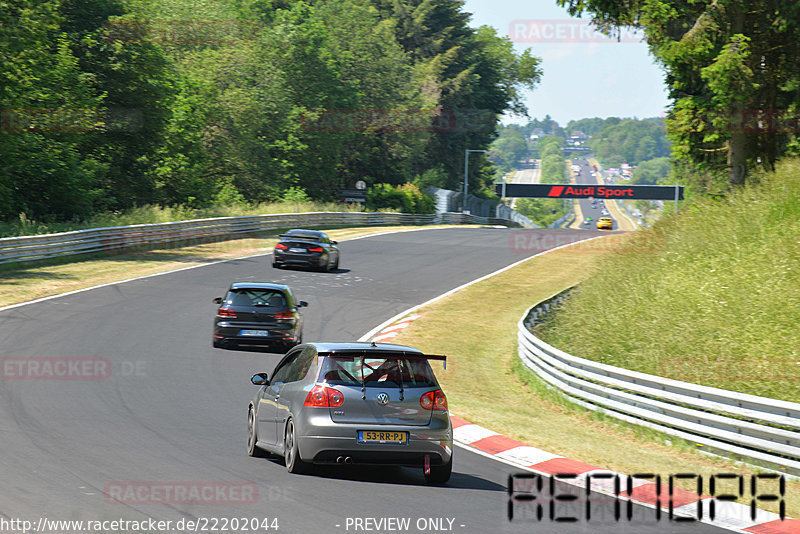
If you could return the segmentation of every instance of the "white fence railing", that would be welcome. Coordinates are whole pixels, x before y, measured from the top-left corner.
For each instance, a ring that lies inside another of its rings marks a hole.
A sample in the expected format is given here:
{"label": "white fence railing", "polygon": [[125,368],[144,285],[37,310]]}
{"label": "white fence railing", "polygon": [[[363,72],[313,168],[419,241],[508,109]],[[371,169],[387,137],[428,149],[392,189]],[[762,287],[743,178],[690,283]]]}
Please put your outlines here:
{"label": "white fence railing", "polygon": [[800,470],[800,404],[714,388],[632,371],[573,356],[551,346],[534,335],[531,330],[545,318],[568,294],[568,289],[530,308],[518,323],[518,353],[524,364],[551,386],[559,390],[576,403],[626,421],[658,430],[703,446],[704,450],[739,459],[797,476]]}
{"label": "white fence railing", "polygon": [[311,213],[281,214],[203,219],[176,222],[100,228],[34,236],[4,238],[0,240],[0,264],[31,261],[71,255],[109,252],[165,245],[175,248],[201,242],[230,239],[239,236],[300,226],[322,227],[347,225],[360,226],[403,225],[422,225],[440,222],[447,224],[498,224],[510,226],[519,226],[515,221],[452,213],[436,214],[425,214],[337,212],[313,212]]}

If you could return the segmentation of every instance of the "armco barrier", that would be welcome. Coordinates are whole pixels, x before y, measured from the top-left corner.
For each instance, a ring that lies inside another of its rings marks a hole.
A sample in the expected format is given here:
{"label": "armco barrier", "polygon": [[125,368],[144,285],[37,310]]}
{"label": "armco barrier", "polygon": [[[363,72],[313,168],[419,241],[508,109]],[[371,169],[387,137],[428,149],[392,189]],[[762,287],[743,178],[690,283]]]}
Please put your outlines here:
{"label": "armco barrier", "polygon": [[589,409],[601,411],[611,416],[682,438],[702,446],[704,450],[746,461],[796,476],[800,474],[800,404],[714,388],[632,371],[573,356],[551,346],[530,331],[569,295],[571,288],[534,305],[518,322],[518,353],[524,364],[552,387],[561,391],[573,401]]}
{"label": "armco barrier", "polygon": [[309,226],[314,227],[347,225],[360,226],[405,225],[421,225],[437,223],[452,224],[480,224],[503,225],[517,227],[518,223],[504,219],[487,218],[457,213],[426,214],[336,212],[314,212],[310,213],[280,214],[203,219],[164,223],[101,228],[35,236],[0,238],[0,264],[40,260],[60,256],[128,250],[140,247],[158,245],[184,246],[201,241],[230,239],[243,234],[250,234],[298,226]]}

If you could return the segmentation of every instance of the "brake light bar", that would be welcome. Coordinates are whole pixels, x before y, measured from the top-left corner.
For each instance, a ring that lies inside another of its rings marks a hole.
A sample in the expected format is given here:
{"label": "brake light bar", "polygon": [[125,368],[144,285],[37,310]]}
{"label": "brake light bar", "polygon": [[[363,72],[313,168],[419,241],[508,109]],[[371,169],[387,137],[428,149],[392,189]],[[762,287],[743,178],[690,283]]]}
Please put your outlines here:
{"label": "brake light bar", "polygon": [[312,248],[311,248],[306,249],[310,252],[322,252],[324,248],[320,247],[314,247]]}
{"label": "brake light bar", "polygon": [[285,245],[281,243],[279,243],[275,245],[275,248],[281,250],[285,250],[289,248]]}
{"label": "brake light bar", "polygon": [[294,313],[290,311],[285,311],[283,312],[279,312],[274,314],[275,319],[290,319],[294,318]]}
{"label": "brake light bar", "polygon": [[227,317],[236,318],[237,316],[236,312],[228,308],[218,308],[217,315],[220,316]]}

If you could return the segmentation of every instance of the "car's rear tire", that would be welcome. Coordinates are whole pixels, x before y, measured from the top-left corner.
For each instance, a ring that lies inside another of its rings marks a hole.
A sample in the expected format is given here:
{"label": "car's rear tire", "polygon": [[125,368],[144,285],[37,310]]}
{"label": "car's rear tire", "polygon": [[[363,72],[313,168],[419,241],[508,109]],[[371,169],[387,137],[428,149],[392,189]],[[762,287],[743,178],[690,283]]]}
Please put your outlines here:
{"label": "car's rear tire", "polygon": [[293,474],[302,474],[308,471],[308,466],[299,456],[299,451],[293,419],[289,418],[287,421],[284,439],[284,460],[287,471]]}
{"label": "car's rear tire", "polygon": [[255,414],[252,405],[249,409],[248,418],[248,456],[255,457],[265,457],[269,455],[257,446],[257,428],[255,422]]}
{"label": "car's rear tire", "polygon": [[442,465],[430,467],[430,473],[425,475],[426,482],[433,484],[444,484],[451,478],[453,460],[451,454],[449,461]]}
{"label": "car's rear tire", "polygon": [[339,267],[339,258],[337,255],[337,257],[332,268],[332,270],[337,270]]}

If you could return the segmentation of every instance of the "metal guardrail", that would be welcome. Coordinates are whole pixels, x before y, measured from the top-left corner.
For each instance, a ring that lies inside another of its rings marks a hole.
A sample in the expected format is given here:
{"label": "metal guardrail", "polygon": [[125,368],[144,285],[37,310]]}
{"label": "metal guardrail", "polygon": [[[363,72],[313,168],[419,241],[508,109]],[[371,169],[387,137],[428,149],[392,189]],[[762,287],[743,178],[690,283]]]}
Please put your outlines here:
{"label": "metal guardrail", "polygon": [[494,218],[507,220],[515,222],[521,227],[538,228],[531,220],[507,206],[499,202],[493,200],[481,199],[471,194],[467,196],[467,201],[466,206],[462,206],[462,193],[433,187],[429,187],[425,192],[434,198],[437,214],[450,213],[455,213],[455,210],[459,210],[463,207],[471,214],[478,214],[479,217],[487,217],[491,214],[494,214]]}
{"label": "metal guardrail", "polygon": [[518,323],[518,353],[524,364],[533,371],[550,386],[560,391],[573,401],[589,409],[597,410],[614,417],[679,437],[703,446],[705,450],[798,476],[800,469],[800,404],[689,383],[619,368],[570,355],[542,341],[531,330],[539,324],[567,297],[572,287],[537,304],[528,310]]}
{"label": "metal guardrail", "polygon": [[530,219],[506,205],[499,203],[495,208],[495,214],[497,218],[507,219],[519,223],[520,226],[528,228],[540,228],[540,226],[533,223]]}
{"label": "metal guardrail", "polygon": [[0,264],[26,262],[79,254],[102,253],[168,244],[172,249],[203,241],[231,239],[237,236],[299,226],[317,227],[347,225],[379,226],[384,225],[421,225],[438,223],[451,224],[484,224],[518,226],[518,223],[508,220],[449,213],[435,215],[426,214],[335,212],[310,212],[312,213],[278,214],[202,219],[176,222],[100,228],[34,236],[0,238]]}
{"label": "metal guardrail", "polygon": [[500,225],[514,227],[519,227],[523,226],[519,222],[512,220],[494,217],[482,217],[469,214],[448,212],[437,214],[438,219],[437,222],[444,224],[473,224],[496,225]]}

